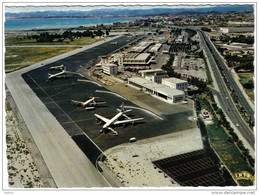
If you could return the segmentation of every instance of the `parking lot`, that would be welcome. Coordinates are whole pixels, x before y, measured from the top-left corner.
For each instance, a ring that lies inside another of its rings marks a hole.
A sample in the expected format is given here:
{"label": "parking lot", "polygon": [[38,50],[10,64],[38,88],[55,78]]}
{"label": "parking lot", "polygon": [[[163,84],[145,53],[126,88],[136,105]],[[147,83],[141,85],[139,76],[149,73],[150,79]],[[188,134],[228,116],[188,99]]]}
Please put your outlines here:
{"label": "parking lot", "polygon": [[193,152],[183,154],[153,162],[153,163],[171,177],[177,181],[180,185],[185,186],[192,186],[196,187],[201,186],[231,186],[236,185],[228,172],[225,168],[221,168],[219,161],[215,154],[212,150],[207,150],[203,149],[201,150],[197,150]]}

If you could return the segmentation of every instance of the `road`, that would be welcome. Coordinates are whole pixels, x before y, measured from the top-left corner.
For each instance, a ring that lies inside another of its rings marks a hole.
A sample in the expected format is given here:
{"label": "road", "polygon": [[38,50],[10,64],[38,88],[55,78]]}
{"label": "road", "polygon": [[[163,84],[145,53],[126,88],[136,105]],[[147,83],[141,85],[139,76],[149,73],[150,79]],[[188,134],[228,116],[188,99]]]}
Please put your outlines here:
{"label": "road", "polygon": [[223,59],[217,50],[214,46],[210,39],[209,39],[205,33],[203,33],[207,44],[212,54],[216,60],[219,67],[223,70],[223,74],[226,78],[229,83],[231,87],[235,92],[238,98],[238,100],[240,104],[246,112],[249,117],[251,117],[252,120],[254,120],[254,108],[249,102],[247,98],[244,94],[244,91],[242,91],[236,82],[231,73],[231,69],[228,68]]}
{"label": "road", "polygon": [[[110,187],[110,184],[106,180],[99,172],[71,138],[60,124],[27,84],[21,76],[24,73],[42,66],[42,64],[47,64],[64,58],[101,44],[105,42],[98,43],[78,49],[68,53],[63,54],[33,65],[15,72],[7,74],[5,81],[8,88],[35,142],[48,168],[51,173],[54,180],[58,187],[68,187],[66,188],[75,187]],[[115,37],[108,39],[111,40],[119,37]]]}
{"label": "road", "polygon": [[254,149],[255,139],[253,131],[251,130],[241,116],[234,103],[223,78],[217,65],[212,54],[211,53],[205,41],[206,37],[203,32],[199,31],[197,32],[199,33],[201,38],[201,42],[207,57],[213,73],[215,77],[215,81],[219,91],[215,90],[213,90],[215,94],[217,96],[221,106],[225,113],[229,118],[234,125],[236,125],[236,128],[248,143],[252,149]]}

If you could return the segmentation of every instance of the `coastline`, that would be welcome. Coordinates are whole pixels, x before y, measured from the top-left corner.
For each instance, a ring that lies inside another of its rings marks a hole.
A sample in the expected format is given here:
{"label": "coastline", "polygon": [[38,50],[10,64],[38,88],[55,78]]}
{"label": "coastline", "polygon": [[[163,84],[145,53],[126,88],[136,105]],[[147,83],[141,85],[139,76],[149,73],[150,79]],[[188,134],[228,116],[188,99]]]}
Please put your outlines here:
{"label": "coastline", "polygon": [[[20,32],[33,31],[54,30],[58,30],[62,29],[63,30],[73,28],[79,28],[80,26],[87,27],[92,27],[98,25],[110,25],[114,23],[120,22],[123,23],[131,21],[134,21],[138,19],[141,19],[141,17],[35,17],[33,18],[15,18],[9,19],[11,18],[6,18],[5,25],[5,33],[12,32]],[[36,27],[32,24],[31,27],[22,27],[13,28],[7,25],[11,25],[14,26],[14,24],[8,24],[8,21],[14,21],[16,20],[20,20],[18,21],[27,20],[31,20],[31,21],[35,20],[39,21],[40,20],[58,20],[63,22],[63,24],[59,24],[55,23],[52,24],[47,26],[43,23]],[[75,19],[82,20],[94,20],[89,22],[85,21],[87,23],[77,23],[73,24],[73,21],[68,21],[71,20],[77,20]],[[107,20],[111,20],[114,19],[114,21],[104,21]],[[121,19],[123,21],[118,21]],[[102,22],[99,21],[102,20]],[[69,22],[69,24],[66,23]],[[127,19],[129,20],[124,20]]]}

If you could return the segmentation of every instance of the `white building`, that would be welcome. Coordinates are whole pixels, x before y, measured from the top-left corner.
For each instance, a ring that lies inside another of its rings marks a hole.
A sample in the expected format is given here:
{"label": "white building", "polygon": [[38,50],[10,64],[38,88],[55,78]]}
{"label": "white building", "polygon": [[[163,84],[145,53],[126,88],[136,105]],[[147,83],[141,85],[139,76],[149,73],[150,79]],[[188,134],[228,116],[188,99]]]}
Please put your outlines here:
{"label": "white building", "polygon": [[180,102],[185,100],[185,94],[183,91],[175,89],[173,89],[167,86],[153,82],[143,78],[139,77],[132,77],[134,78],[129,78],[128,81],[129,86],[131,86],[140,90],[151,94],[155,97],[168,103],[175,103]]}
{"label": "white building", "polygon": [[107,56],[101,56],[101,64],[109,64],[109,57]]}
{"label": "white building", "polygon": [[147,66],[151,63],[150,62],[152,59],[151,55],[148,53],[143,53],[139,54],[128,54],[124,56],[123,63],[124,66],[130,66],[134,65],[143,66]]}
{"label": "white building", "polygon": [[220,28],[220,31],[223,33],[252,33],[254,32],[254,28],[252,27],[224,27]]}
{"label": "white building", "polygon": [[143,70],[139,71],[139,73],[142,77],[151,76],[149,75],[154,75],[156,73],[165,73],[167,72],[161,69],[150,69],[148,70]]}
{"label": "white building", "polygon": [[156,44],[150,49],[149,50],[148,52],[151,53],[157,54],[157,53],[161,47],[163,45],[158,43]]}
{"label": "white building", "polygon": [[147,49],[152,43],[153,45],[153,42],[140,42],[139,44],[135,46],[130,49],[130,52],[136,53],[140,53]]}
{"label": "white building", "polygon": [[161,69],[152,69],[148,70],[143,70],[138,72],[142,75],[141,76],[148,80],[158,83],[162,83],[162,79],[165,78],[169,77],[168,76],[166,72],[167,71],[165,71]]}
{"label": "white building", "polygon": [[172,78],[163,78],[162,80],[162,84],[163,84],[173,89],[182,90],[186,90],[188,87],[188,83],[187,81],[176,78],[170,77]]}
{"label": "white building", "polygon": [[120,66],[124,65],[123,64],[123,60],[124,54],[120,53],[117,53],[112,55],[113,61],[113,62],[118,64]]}
{"label": "white building", "polygon": [[118,73],[118,66],[114,64],[102,64],[103,73],[110,75],[112,74],[113,75],[117,75]]}

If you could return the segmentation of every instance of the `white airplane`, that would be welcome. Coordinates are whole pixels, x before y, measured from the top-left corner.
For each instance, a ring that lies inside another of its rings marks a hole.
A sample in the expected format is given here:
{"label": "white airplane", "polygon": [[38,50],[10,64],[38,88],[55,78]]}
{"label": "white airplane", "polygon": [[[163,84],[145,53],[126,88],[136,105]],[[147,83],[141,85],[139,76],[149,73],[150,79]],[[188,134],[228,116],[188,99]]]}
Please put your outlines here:
{"label": "white airplane", "polygon": [[[118,132],[114,130],[114,129],[110,127],[113,126],[121,124],[126,125],[128,123],[132,123],[133,125],[135,121],[143,120],[145,118],[140,118],[132,119],[125,114],[126,113],[131,111],[133,110],[124,110],[124,103],[122,103],[121,108],[122,109],[116,109],[120,112],[119,113],[115,115],[112,119],[108,119],[104,117],[97,114],[94,115],[97,117],[97,118],[105,123],[102,128],[104,128],[99,132],[104,132],[108,130],[112,131],[117,137],[118,133]],[[125,120],[118,120],[123,117],[127,119]]]}
{"label": "white airplane", "polygon": [[48,73],[48,77],[47,81],[50,81],[51,79],[58,78],[67,78],[67,75],[65,75],[66,71],[66,67],[64,67],[64,68],[61,72],[54,74],[52,74]]}
{"label": "white airplane", "polygon": [[77,106],[81,106],[85,108],[85,110],[91,110],[95,109],[97,105],[103,104],[107,102],[96,102],[95,99],[100,97],[93,97],[84,102],[73,100],[71,100],[71,103]]}
{"label": "white airplane", "polygon": [[63,64],[59,66],[54,66],[49,68],[49,70],[63,70],[65,67]]}

